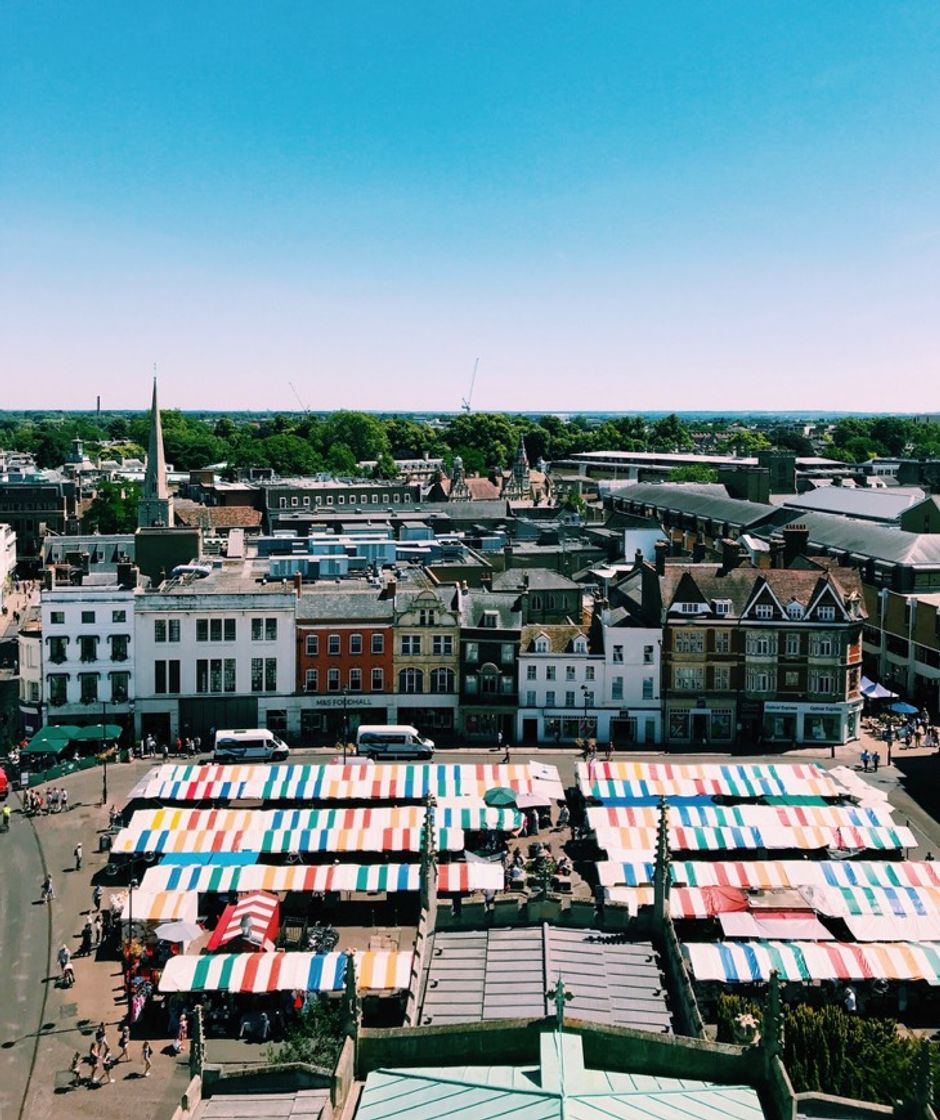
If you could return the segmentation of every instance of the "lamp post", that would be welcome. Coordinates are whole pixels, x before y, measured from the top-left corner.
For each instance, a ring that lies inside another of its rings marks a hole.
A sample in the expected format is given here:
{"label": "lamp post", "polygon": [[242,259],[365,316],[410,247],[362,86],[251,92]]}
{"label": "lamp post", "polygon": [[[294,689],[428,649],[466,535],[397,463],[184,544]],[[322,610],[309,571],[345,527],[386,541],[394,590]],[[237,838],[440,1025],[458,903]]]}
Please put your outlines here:
{"label": "lamp post", "polygon": [[580,687],[583,695],[583,708],[582,731],[582,737],[586,740],[589,738],[588,733],[588,719],[587,715],[588,705],[588,689],[586,685],[582,684]]}
{"label": "lamp post", "polygon": [[128,934],[125,946],[125,983],[127,1007],[127,1026],[131,1026],[131,981],[132,977],[131,958],[131,950],[133,942],[133,894],[138,885],[137,878],[132,878],[129,883],[128,894]]}
{"label": "lamp post", "polygon": [[132,699],[128,701],[128,707],[130,730],[130,749],[128,757],[130,761],[134,759],[137,742],[136,733],[135,714],[136,708],[135,701]]}
{"label": "lamp post", "polygon": [[342,691],[343,705],[343,762],[346,763],[347,759],[348,735],[348,689],[344,688]]}
{"label": "lamp post", "polygon": [[102,762],[103,766],[102,773],[102,806],[106,806],[108,802],[108,790],[107,769],[108,763],[105,738],[106,738],[106,718],[107,702],[102,700],[101,750]]}

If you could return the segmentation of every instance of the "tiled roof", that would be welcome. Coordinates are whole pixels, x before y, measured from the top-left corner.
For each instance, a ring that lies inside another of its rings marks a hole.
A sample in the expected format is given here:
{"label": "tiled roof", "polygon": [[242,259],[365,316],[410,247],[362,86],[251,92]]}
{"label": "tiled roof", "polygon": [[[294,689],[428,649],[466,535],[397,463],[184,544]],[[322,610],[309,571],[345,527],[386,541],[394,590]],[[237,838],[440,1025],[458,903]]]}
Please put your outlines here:
{"label": "tiled roof", "polygon": [[526,585],[530,590],[580,590],[580,586],[577,582],[562,574],[546,568],[533,567],[521,569],[511,569],[495,574],[493,578],[493,591],[522,591]]}
{"label": "tiled roof", "polygon": [[640,483],[623,487],[611,493],[613,497],[635,502],[661,509],[671,510],[741,526],[752,526],[760,523],[777,512],[776,507],[769,504],[751,502],[730,498],[724,488],[708,484],[665,483],[661,484]]}
{"label": "tiled roof", "polygon": [[540,636],[547,637],[551,653],[562,653],[571,652],[572,644],[575,638],[580,635],[588,638],[588,649],[590,653],[597,653],[601,651],[592,647],[589,627],[572,624],[552,624],[546,625],[528,624],[522,627],[521,638],[521,652],[534,652],[536,639]]}
{"label": "tiled roof", "polygon": [[297,622],[332,621],[338,622],[372,621],[392,623],[395,605],[392,597],[380,598],[377,590],[344,591],[341,587],[334,590],[317,591],[312,589],[301,594],[297,604]]}
{"label": "tiled roof", "polygon": [[253,528],[261,526],[262,512],[248,506],[208,506],[185,499],[175,499],[174,504],[175,521],[184,526],[211,528]]}

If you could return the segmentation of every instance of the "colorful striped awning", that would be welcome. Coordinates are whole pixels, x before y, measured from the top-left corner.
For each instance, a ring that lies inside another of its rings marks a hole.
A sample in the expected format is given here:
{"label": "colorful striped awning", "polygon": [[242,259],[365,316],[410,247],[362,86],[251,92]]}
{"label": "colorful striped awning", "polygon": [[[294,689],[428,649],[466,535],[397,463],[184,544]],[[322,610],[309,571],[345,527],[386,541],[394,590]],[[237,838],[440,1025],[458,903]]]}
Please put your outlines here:
{"label": "colorful striped awning", "polygon": [[[751,827],[760,830],[771,828],[893,828],[894,824],[889,810],[825,805],[820,807],[806,806],[773,806],[745,804],[734,806],[715,806],[671,805],[668,810],[670,827]],[[655,806],[588,806],[587,819],[591,828],[614,827],[631,827],[656,830],[659,822],[659,809]]]}
{"label": "colorful striped awning", "polygon": [[342,953],[316,954],[301,952],[250,953],[171,956],[164,969],[159,984],[161,992],[227,991],[237,993],[266,993],[278,991],[328,992],[342,990],[345,979],[346,955]]}
{"label": "colorful striped awning", "polygon": [[[341,991],[345,985],[347,956],[343,953],[315,954],[303,952],[249,953],[236,954],[182,955],[171,957],[164,968],[159,985],[161,992],[229,991],[236,993],[260,993],[280,991],[321,992]],[[360,991],[385,991],[408,990],[413,962],[413,952],[362,951],[355,954],[356,982]]]}
{"label": "colorful striped awning", "polygon": [[[769,826],[760,828],[752,827],[671,827],[669,831],[670,851],[734,851],[762,849],[773,850],[874,850],[895,851],[916,846],[916,840],[908,828],[830,828]],[[612,858],[623,852],[653,854],[656,846],[656,828],[619,827],[603,824],[594,828],[597,845]]]}
{"label": "colorful striped awning", "polygon": [[861,944],[830,942],[747,941],[712,944],[684,943],[683,950],[696,980],[729,983],[766,982],[775,969],[782,980],[802,982],[818,980],[858,981],[877,978],[896,981],[923,980],[932,986],[940,985],[940,948],[930,943],[881,943]]}
{"label": "colorful striped awning", "polygon": [[211,952],[234,941],[242,939],[250,942],[259,949],[273,949],[273,939],[277,936],[280,902],[278,896],[265,891],[253,891],[225,909],[206,946],[207,951]]}
{"label": "colorful striped awning", "polygon": [[134,923],[158,923],[176,921],[196,922],[198,914],[198,898],[196,893],[165,890],[153,892],[139,888],[131,892],[124,892],[124,902],[121,908],[120,917],[122,921],[128,921],[133,918]]}
{"label": "colorful striped awning", "polygon": [[742,800],[753,800],[773,796],[814,796],[835,799],[844,793],[844,789],[828,775],[823,767],[813,764],[690,764],[620,761],[579,763],[577,770],[579,788],[589,798],[603,802],[610,800],[627,801],[662,796],[694,797],[700,795],[733,797]]}
{"label": "colorful striped awning", "polygon": [[[233,851],[267,853],[313,852],[333,853],[354,852],[420,852],[422,844],[422,828],[393,828],[353,831],[337,828],[316,831],[310,830],[227,831],[223,830],[156,830],[125,828],[119,832],[112,845],[113,853],[164,853]],[[436,835],[438,851],[462,851],[464,847],[464,833],[458,829],[438,829]]]}
{"label": "colorful striped awning", "polygon": [[695,861],[672,861],[671,872],[674,882],[693,886],[728,885],[753,889],[778,889],[812,885],[849,886],[861,885],[884,886],[927,886],[940,887],[940,880],[933,862],[893,861],[825,861],[803,860],[771,861],[756,860],[715,862]]}
{"label": "colorful striped awning", "polygon": [[272,765],[209,764],[193,765],[167,764],[154,768],[133,791],[133,798],[172,801],[234,800],[257,799],[268,801],[422,801],[429,793],[438,798],[467,797],[481,799],[488,788],[507,787],[522,793],[542,793],[551,800],[564,800],[564,790],[556,767],[537,762],[515,764],[423,764],[341,765],[276,764]]}

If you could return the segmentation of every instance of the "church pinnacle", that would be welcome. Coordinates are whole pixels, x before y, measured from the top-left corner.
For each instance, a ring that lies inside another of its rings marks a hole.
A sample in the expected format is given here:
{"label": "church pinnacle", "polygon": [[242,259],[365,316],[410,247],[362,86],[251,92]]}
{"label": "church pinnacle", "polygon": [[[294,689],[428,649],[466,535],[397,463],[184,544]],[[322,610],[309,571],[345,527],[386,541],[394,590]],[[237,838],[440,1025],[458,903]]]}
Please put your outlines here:
{"label": "church pinnacle", "polygon": [[138,524],[140,528],[173,526],[173,504],[169,492],[160,413],[158,402],[156,377],[154,375],[147,460],[141,498],[138,509]]}

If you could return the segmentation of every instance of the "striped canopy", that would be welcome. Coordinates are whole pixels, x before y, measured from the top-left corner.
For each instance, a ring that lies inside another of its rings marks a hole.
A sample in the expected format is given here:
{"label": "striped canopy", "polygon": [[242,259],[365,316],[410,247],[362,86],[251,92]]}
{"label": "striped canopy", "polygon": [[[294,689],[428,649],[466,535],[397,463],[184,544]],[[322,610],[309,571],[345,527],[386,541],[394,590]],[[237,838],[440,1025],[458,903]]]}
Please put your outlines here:
{"label": "striped canopy", "polygon": [[179,955],[168,959],[158,986],[162,992],[227,991],[241,993],[265,993],[279,991],[340,991],[345,981],[346,955],[341,953],[317,954],[301,952],[248,953],[235,954]]}
{"label": "striped canopy", "polygon": [[[916,841],[909,828],[822,828],[773,826],[761,827],[669,828],[669,843],[671,851],[716,851],[752,850],[760,848],[771,850],[817,850],[822,849],[845,850],[875,850],[894,851],[916,846]],[[656,829],[619,827],[605,824],[595,827],[596,843],[613,858],[616,852],[652,853],[656,846]]]}
{"label": "striped canopy", "polygon": [[[315,831],[309,830],[230,831],[220,830],[166,830],[156,831],[127,828],[119,832],[112,846],[114,853],[140,853],[233,851],[267,853],[312,852],[336,853],[351,852],[420,852],[422,844],[422,828],[393,828],[352,831],[339,828]],[[437,848],[442,851],[463,851],[465,834],[459,829],[438,829],[436,838]]]}
{"label": "striped canopy", "polygon": [[[129,827],[141,831],[207,830],[272,831],[300,829],[318,831],[341,829],[356,831],[393,828],[420,828],[424,824],[426,809],[420,805],[354,808],[250,810],[236,809],[194,809],[177,807],[139,810],[133,814]],[[522,826],[522,815],[516,807],[493,808],[477,801],[462,807],[452,802],[433,810],[438,827],[513,831]]]}
{"label": "striped canopy", "polygon": [[[693,888],[673,887],[669,895],[669,908],[671,917],[678,920],[707,919],[723,913],[747,910],[747,899],[743,892],[730,888]],[[608,901],[626,906],[631,914],[636,914],[639,908],[653,905],[655,889],[651,886],[630,887],[614,886],[605,891]]]}
{"label": "striped canopy", "polygon": [[670,864],[673,882],[695,886],[724,885],[755,889],[777,889],[811,885],[850,886],[861,885],[884,886],[940,886],[940,879],[932,862],[824,861],[805,860],[771,861],[753,860],[716,862],[674,861]]}
{"label": "striped canopy", "polygon": [[839,917],[925,917],[940,914],[940,889],[932,887],[841,887],[808,885],[800,888],[800,892],[813,907],[823,913]]}
{"label": "striped canopy", "polygon": [[834,799],[844,794],[844,789],[828,775],[824,768],[813,764],[686,764],[622,761],[579,763],[577,770],[579,787],[588,798],[603,802],[614,799],[623,801],[661,796],[693,797],[698,795],[725,796],[746,800],[785,795],[814,796]]}
{"label": "striped canopy", "polygon": [[[202,955],[181,955],[169,958],[158,985],[162,992],[228,991],[242,993],[259,993],[279,991],[329,992],[343,990],[348,956],[343,953],[315,954],[303,952],[275,952]],[[357,986],[360,990],[377,991],[407,990],[414,960],[411,952],[364,951],[355,953]]]}
{"label": "striped canopy", "polygon": [[198,914],[198,898],[195,893],[166,890],[151,891],[139,888],[131,892],[126,892],[120,915],[121,921],[128,921],[133,917],[133,922],[154,923],[177,921],[196,922]]}
{"label": "striped canopy", "polygon": [[235,765],[225,764],[183,765],[169,764],[154,768],[135,789],[132,797],[167,801],[235,800],[256,799],[271,801],[421,801],[429,794],[439,798],[466,797],[481,799],[486,790],[503,785],[522,793],[541,793],[553,800],[562,800],[565,794],[556,767],[534,762],[522,764],[385,764],[372,766],[332,764]]}
{"label": "striped canopy", "polygon": [[[142,880],[141,891],[191,891],[199,893],[255,890],[313,892],[339,891],[380,892],[419,891],[420,887],[420,868],[418,864],[384,864],[368,865],[340,864],[309,866],[298,865],[280,866],[256,864],[239,867],[193,866],[183,867],[160,864],[147,869]],[[464,863],[439,863],[438,870],[438,892],[464,892],[502,888],[503,872],[500,864],[482,862]]]}
{"label": "striped canopy", "polygon": [[882,943],[860,944],[833,942],[746,941],[711,944],[683,944],[683,951],[697,980],[727,983],[749,983],[769,980],[772,971],[776,969],[782,980],[801,982],[820,980],[858,981],[872,979],[901,980],[923,980],[932,986],[940,985],[940,947],[927,943]]}
{"label": "striped canopy", "polygon": [[[752,827],[760,830],[778,828],[838,828],[842,827],[891,828],[893,824],[890,811],[825,805],[820,807],[786,806],[770,806],[746,804],[735,806],[669,806],[668,815],[670,827]],[[654,806],[605,806],[590,806],[587,810],[587,821],[592,828],[609,827],[627,827],[657,829],[659,821],[659,809]]]}
{"label": "striped canopy", "polygon": [[210,951],[245,937],[243,926],[247,922],[247,939],[260,948],[273,949],[272,939],[277,935],[280,902],[278,896],[265,891],[254,891],[241,898],[234,904],[226,908],[212,934],[206,947]]}

